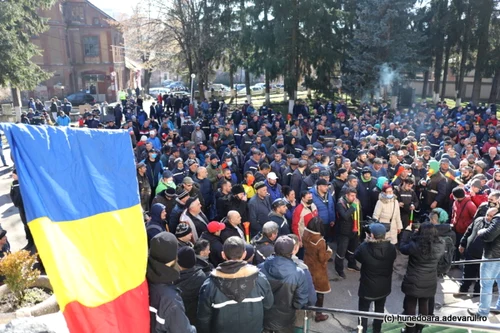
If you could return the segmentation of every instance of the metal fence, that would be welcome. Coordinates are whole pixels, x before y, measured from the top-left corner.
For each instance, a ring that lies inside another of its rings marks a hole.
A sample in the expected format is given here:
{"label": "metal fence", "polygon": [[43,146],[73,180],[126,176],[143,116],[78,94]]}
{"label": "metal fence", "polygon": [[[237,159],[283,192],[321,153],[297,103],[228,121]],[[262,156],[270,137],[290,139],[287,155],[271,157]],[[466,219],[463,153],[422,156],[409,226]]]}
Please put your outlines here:
{"label": "metal fence", "polygon": [[[500,324],[493,324],[485,322],[479,322],[482,317],[466,316],[479,321],[452,321],[422,320],[411,320],[420,316],[416,315],[409,315],[359,311],[355,310],[341,309],[309,306],[304,308],[305,312],[303,332],[307,333],[309,329],[309,319],[306,311],[333,313],[338,313],[355,316],[362,318],[375,319],[381,320],[385,322],[409,323],[413,324],[428,325],[451,328],[464,329],[469,331],[474,330],[479,330],[485,332],[500,332]],[[494,258],[490,259],[464,260],[452,262],[452,266],[456,266],[476,264],[480,264],[486,262],[500,262],[500,258]],[[451,280],[456,281],[475,280],[473,281],[488,280],[497,280],[497,278],[483,278],[479,277],[473,278],[457,278],[446,276]],[[460,309],[467,309],[463,307],[443,304],[435,304],[437,309],[445,307]],[[444,294],[470,294],[476,296],[483,294],[483,293],[471,293],[449,292],[443,291],[437,293]],[[356,327],[360,333],[362,332],[363,328],[360,324]],[[437,318],[437,315],[422,315],[422,317],[432,317]],[[498,293],[485,293],[484,294],[498,295]]]}

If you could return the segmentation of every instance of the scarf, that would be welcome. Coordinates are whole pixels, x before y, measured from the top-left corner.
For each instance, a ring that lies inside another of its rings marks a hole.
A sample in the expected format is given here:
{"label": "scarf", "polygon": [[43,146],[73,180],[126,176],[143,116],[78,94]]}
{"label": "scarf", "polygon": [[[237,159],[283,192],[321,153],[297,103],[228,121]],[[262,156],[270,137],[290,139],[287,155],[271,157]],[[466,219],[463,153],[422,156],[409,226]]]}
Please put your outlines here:
{"label": "scarf", "polygon": [[203,212],[201,212],[197,215],[195,216],[190,213],[189,210],[186,210],[186,216],[188,216],[190,220],[188,223],[192,229],[193,239],[195,243],[198,240],[199,236],[194,221],[197,220],[205,224],[207,226],[209,222],[207,218]]}

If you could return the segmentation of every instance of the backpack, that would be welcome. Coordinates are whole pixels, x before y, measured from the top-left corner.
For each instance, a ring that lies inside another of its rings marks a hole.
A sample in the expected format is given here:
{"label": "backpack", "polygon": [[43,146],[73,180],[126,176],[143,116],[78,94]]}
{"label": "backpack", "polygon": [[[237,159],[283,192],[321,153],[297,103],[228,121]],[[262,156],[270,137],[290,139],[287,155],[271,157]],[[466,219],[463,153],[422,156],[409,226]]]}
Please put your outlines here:
{"label": "backpack", "polygon": [[445,252],[441,258],[440,259],[437,266],[437,271],[438,275],[445,274],[450,270],[452,262],[454,257],[455,249],[455,245],[451,237],[447,236],[445,237],[441,237],[441,238],[445,243]]}

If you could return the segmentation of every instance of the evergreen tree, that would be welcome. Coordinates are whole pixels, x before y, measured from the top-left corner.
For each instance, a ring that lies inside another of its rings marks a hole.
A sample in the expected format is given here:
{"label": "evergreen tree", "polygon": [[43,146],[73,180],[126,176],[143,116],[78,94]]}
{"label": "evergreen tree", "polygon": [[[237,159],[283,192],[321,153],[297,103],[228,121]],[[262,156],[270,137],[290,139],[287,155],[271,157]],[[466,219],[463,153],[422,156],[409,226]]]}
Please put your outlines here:
{"label": "evergreen tree", "polygon": [[379,91],[381,87],[381,71],[385,69],[403,75],[415,72],[418,68],[417,47],[424,37],[419,31],[413,28],[414,24],[414,0],[362,0],[358,2],[356,30],[350,44],[346,69],[343,79],[343,87],[355,96],[360,97],[366,94],[373,94]]}
{"label": "evergreen tree", "polygon": [[2,0],[0,6],[0,86],[6,86],[10,84],[12,88],[27,89],[34,89],[38,83],[49,78],[50,74],[46,73],[37,65],[32,60],[33,56],[40,54],[40,50],[30,41],[31,37],[39,34],[47,29],[47,20],[39,16],[38,10],[49,8],[53,2],[52,0]]}
{"label": "evergreen tree", "polygon": [[491,19],[494,7],[494,0],[477,0],[473,2],[477,8],[477,27],[476,34],[477,44],[477,57],[475,65],[475,70],[472,95],[472,99],[475,103],[479,103],[482,79],[488,63],[489,33]]}

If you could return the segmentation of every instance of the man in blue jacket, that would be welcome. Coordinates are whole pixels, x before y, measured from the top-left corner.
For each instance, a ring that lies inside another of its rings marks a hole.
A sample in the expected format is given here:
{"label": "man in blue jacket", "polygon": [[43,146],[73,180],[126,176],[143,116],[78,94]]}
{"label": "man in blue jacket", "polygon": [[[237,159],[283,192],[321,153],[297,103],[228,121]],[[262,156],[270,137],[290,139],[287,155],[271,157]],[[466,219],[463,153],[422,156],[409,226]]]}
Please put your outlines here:
{"label": "man in blue jacket", "polygon": [[283,197],[281,190],[281,186],[277,181],[278,177],[277,176],[274,172],[270,172],[267,176],[267,179],[265,180],[265,184],[267,188],[269,196],[270,196],[271,202],[274,202],[275,200]]}
{"label": "man in blue jacket", "polygon": [[309,288],[306,275],[303,269],[299,268],[292,258],[295,245],[294,241],[288,236],[280,236],[275,242],[274,248],[275,252],[275,256],[270,257],[263,263],[259,265],[260,270],[267,278],[271,286],[274,297],[274,304],[272,308],[265,313],[264,322],[264,332],[273,332],[286,333],[294,331],[294,325],[296,317],[296,311],[302,308],[308,304],[309,296]]}
{"label": "man in blue jacket", "polygon": [[313,202],[316,206],[318,210],[318,216],[323,220],[324,228],[323,227],[324,233],[323,237],[328,241],[330,234],[330,228],[333,228],[335,224],[335,205],[332,194],[328,190],[329,184],[325,179],[321,178],[316,182],[316,186],[313,186],[310,191],[313,197]]}

